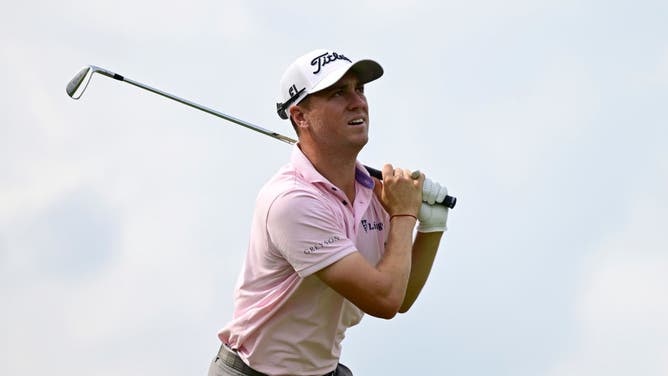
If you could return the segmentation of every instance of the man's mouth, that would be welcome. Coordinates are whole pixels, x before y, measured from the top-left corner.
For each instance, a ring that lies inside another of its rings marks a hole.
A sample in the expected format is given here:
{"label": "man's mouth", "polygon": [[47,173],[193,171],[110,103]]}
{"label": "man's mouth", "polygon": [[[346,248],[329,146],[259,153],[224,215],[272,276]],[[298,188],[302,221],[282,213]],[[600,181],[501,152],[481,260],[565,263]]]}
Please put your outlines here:
{"label": "man's mouth", "polygon": [[348,122],[349,125],[361,125],[365,123],[365,122],[364,118],[357,118]]}

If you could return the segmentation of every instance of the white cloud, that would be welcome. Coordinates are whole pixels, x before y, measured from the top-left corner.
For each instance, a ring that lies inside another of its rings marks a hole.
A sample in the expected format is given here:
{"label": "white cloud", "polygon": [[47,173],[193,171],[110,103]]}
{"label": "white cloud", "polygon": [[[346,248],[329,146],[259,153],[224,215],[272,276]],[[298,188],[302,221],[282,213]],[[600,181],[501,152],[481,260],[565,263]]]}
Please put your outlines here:
{"label": "white cloud", "polygon": [[657,67],[657,75],[658,81],[664,85],[668,86],[668,47],[664,47],[660,60]]}
{"label": "white cloud", "polygon": [[[104,1],[82,2],[77,0],[57,3],[40,1],[27,2],[13,5],[8,11],[9,16],[4,26],[8,29],[24,28],[25,23],[36,27],[20,38],[32,38],[36,36],[44,36],[44,28],[52,27],[59,33],[66,31],[65,35],[70,38],[85,39],[93,37],[98,40],[88,43],[102,43],[110,37],[121,39],[127,43],[144,43],[149,42],[194,40],[214,35],[221,38],[221,45],[226,41],[240,41],[256,32],[262,25],[257,24],[248,3],[240,0],[209,1],[199,0],[188,2],[132,1],[108,2]],[[34,6],[40,6],[41,12],[34,12]],[[48,39],[56,35],[45,35]]]}
{"label": "white cloud", "polygon": [[668,235],[664,229],[667,201],[664,195],[668,187],[665,170],[658,180],[665,179],[658,186],[638,196],[625,228],[620,232],[612,234],[597,246],[584,269],[582,285],[577,301],[576,316],[580,327],[578,342],[572,347],[570,355],[554,368],[550,374],[554,376],[570,376],[599,374],[618,375],[640,374],[650,376],[661,376],[668,372],[668,282],[668,254],[666,250]]}
{"label": "white cloud", "polygon": [[456,108],[456,123],[464,124],[466,140],[457,145],[465,145],[471,155],[470,147],[477,148],[475,155],[486,157],[487,164],[482,164],[490,175],[507,188],[518,189],[525,186],[538,175],[545,165],[553,163],[556,155],[567,154],[580,138],[590,132],[592,115],[599,108],[599,96],[598,89],[588,73],[587,68],[569,59],[563,59],[546,66],[534,80],[524,81],[518,79],[518,86],[509,88],[499,96],[474,107]]}

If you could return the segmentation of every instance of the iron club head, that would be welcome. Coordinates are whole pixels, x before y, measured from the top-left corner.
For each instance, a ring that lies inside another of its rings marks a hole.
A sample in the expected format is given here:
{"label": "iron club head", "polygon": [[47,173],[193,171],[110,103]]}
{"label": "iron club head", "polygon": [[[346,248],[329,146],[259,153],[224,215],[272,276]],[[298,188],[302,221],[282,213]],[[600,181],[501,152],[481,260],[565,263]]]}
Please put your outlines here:
{"label": "iron club head", "polygon": [[67,94],[73,99],[77,100],[82,96],[92,76],[93,72],[93,66],[86,66],[81,69],[68,83],[66,89]]}
{"label": "iron club head", "polygon": [[73,99],[78,99],[82,96],[92,77],[93,73],[97,73],[119,80],[123,81],[124,77],[115,73],[93,65],[89,65],[82,68],[70,81],[67,85],[66,90],[67,94]]}

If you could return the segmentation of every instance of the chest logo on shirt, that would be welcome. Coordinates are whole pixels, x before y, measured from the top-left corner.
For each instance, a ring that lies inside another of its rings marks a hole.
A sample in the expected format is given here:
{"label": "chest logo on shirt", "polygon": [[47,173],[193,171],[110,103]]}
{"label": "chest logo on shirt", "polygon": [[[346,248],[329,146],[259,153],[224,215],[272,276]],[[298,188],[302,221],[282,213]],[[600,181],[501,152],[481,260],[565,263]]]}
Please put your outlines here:
{"label": "chest logo on shirt", "polygon": [[370,222],[365,219],[361,219],[361,224],[365,232],[377,230],[375,231],[382,231],[384,226],[382,222]]}

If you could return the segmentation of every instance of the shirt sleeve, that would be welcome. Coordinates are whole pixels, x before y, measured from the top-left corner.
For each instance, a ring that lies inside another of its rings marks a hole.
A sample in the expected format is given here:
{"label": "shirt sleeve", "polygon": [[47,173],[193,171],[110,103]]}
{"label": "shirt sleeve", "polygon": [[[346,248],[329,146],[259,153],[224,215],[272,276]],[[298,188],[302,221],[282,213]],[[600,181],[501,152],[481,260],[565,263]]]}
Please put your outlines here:
{"label": "shirt sleeve", "polygon": [[347,255],[356,251],[353,241],[346,236],[345,225],[339,208],[331,207],[316,193],[303,190],[290,192],[277,198],[270,207],[267,216],[267,230],[270,241],[273,245],[293,267],[300,277],[306,277],[339,260]]}

